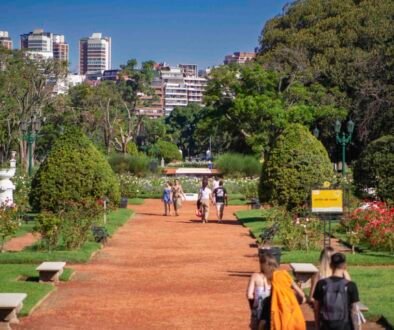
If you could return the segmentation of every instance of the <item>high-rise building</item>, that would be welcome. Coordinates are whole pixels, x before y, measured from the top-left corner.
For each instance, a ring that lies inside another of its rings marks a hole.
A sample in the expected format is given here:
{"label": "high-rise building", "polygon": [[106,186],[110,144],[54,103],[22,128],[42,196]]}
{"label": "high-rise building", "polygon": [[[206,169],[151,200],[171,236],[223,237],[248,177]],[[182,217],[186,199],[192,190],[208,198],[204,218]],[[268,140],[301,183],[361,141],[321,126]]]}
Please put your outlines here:
{"label": "high-rise building", "polygon": [[233,63],[243,64],[247,62],[251,61],[256,57],[256,53],[254,52],[234,52],[234,53],[230,55],[226,55],[224,60],[224,64],[228,64]]}
{"label": "high-rise building", "polygon": [[58,35],[54,34],[53,37],[53,57],[56,59],[63,61],[69,61],[69,47],[68,43],[65,42],[65,38],[64,35]]}
{"label": "high-rise building", "polygon": [[175,107],[185,107],[190,103],[203,104],[203,96],[207,83],[207,79],[202,77],[198,77],[197,72],[197,65],[180,65],[176,68],[163,67],[161,71],[161,77],[164,89],[164,114],[168,116]]}
{"label": "high-rise building", "polygon": [[164,106],[164,88],[162,80],[158,77],[155,77],[152,82],[151,87],[154,92],[152,96],[145,96],[141,97],[141,101],[147,104],[137,108],[137,114],[140,115],[146,116],[150,118],[158,118],[163,116],[164,114],[163,110]]}
{"label": "high-rise building", "polygon": [[197,65],[193,64],[179,64],[178,66],[181,70],[185,78],[186,77],[196,77],[198,74],[197,69]]}
{"label": "high-rise building", "polygon": [[8,31],[0,31],[0,45],[8,49],[12,49],[12,40],[9,36]]}
{"label": "high-rise building", "polygon": [[21,45],[21,49],[26,49],[32,56],[46,59],[53,58],[61,60],[68,61],[69,56],[68,55],[69,49],[68,45],[65,41],[64,35],[54,34],[50,32],[46,32],[42,29],[36,29],[31,32],[20,36]]}
{"label": "high-rise building", "polygon": [[93,74],[102,73],[106,70],[111,69],[111,37],[103,37],[101,33],[94,33],[89,37],[80,39],[79,48],[79,74]]}

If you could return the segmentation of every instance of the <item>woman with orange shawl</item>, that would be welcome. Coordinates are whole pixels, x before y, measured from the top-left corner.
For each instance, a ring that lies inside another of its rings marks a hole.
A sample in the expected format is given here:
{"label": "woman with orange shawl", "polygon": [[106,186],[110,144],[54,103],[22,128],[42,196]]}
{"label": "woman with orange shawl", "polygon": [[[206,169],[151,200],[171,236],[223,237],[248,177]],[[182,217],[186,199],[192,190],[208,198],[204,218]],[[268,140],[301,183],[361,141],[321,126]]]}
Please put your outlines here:
{"label": "woman with orange shawl", "polygon": [[266,319],[266,324],[260,329],[281,330],[306,330],[306,325],[305,320],[296,297],[295,293],[302,298],[302,303],[305,303],[305,294],[294,282],[287,271],[278,270],[278,264],[275,258],[271,254],[267,253],[260,256],[261,267],[264,274],[272,286],[271,293],[271,302],[270,306],[269,319]]}

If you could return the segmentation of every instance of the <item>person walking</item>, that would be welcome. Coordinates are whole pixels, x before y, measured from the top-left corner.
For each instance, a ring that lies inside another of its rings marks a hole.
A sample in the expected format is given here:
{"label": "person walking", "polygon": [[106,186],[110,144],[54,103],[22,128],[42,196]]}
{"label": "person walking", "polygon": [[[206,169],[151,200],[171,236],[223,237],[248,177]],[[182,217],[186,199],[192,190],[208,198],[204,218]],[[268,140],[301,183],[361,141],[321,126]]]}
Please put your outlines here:
{"label": "person walking", "polygon": [[198,197],[198,203],[200,206],[202,218],[202,223],[207,223],[208,221],[209,214],[210,202],[212,202],[212,192],[210,188],[208,186],[208,180],[207,178],[203,178],[202,183],[202,187],[199,192]]}
{"label": "person walking", "polygon": [[250,330],[257,330],[264,329],[268,317],[263,318],[265,313],[266,315],[269,309],[271,290],[271,283],[267,278],[264,273],[264,267],[262,262],[260,262],[260,272],[253,273],[250,278],[249,283],[247,289],[247,297],[251,309],[251,313]]}
{"label": "person walking", "polygon": [[[331,257],[335,252],[335,250],[331,247],[329,246],[324,248],[321,252],[319,260],[319,268],[318,266],[319,271],[312,277],[311,284],[311,288],[309,296],[309,300],[312,304],[314,300],[313,297],[317,282],[322,279],[328,278],[332,276],[333,275],[333,271],[330,264],[331,264]],[[351,278],[348,272],[345,269],[344,274],[344,278],[351,282]]]}
{"label": "person walking", "polygon": [[350,281],[345,278],[346,266],[346,258],[344,254],[340,253],[336,253],[331,256],[331,261],[330,265],[332,270],[332,276],[319,280],[316,285],[313,296],[314,300],[314,305],[316,329],[325,330],[361,330],[361,326],[363,318],[358,306],[359,300],[359,295],[357,286],[354,282]]}
{"label": "person walking", "polygon": [[163,191],[162,200],[164,204],[164,216],[170,215],[171,210],[172,196],[172,183],[168,181]]}
{"label": "person walking", "polygon": [[223,186],[223,182],[224,181],[220,180],[217,187],[213,189],[213,200],[216,207],[217,216],[218,220],[218,224],[222,222],[224,210],[224,206],[227,205],[227,192],[225,188]]}
{"label": "person walking", "polygon": [[175,216],[179,216],[178,210],[182,207],[182,197],[185,201],[186,198],[179,180],[176,179],[172,188],[173,207],[175,212]]}

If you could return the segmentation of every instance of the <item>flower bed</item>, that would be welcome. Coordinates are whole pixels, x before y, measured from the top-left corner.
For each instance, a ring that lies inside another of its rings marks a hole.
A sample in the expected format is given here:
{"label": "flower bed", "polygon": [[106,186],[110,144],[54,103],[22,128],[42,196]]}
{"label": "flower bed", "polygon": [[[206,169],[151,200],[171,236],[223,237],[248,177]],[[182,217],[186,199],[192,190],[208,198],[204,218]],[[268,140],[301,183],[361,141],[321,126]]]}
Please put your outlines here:
{"label": "flower bed", "polygon": [[347,228],[347,236],[351,245],[353,246],[361,244],[365,245],[369,248],[376,250],[380,250],[394,252],[394,207],[390,207],[386,204],[381,202],[370,202],[352,212],[349,218],[341,223]]}
{"label": "flower bed", "polygon": [[[122,174],[118,176],[121,184],[121,188],[122,196],[130,198],[160,198],[166,181],[173,181],[175,177],[159,177],[141,178],[129,175]],[[224,185],[227,190],[228,194],[232,195],[237,194],[237,199],[240,199],[240,197],[249,198],[257,196],[257,187],[259,179],[257,178],[249,179],[251,178],[233,179],[224,179]],[[201,178],[193,177],[181,177],[179,178],[185,193],[197,193],[201,185]]]}

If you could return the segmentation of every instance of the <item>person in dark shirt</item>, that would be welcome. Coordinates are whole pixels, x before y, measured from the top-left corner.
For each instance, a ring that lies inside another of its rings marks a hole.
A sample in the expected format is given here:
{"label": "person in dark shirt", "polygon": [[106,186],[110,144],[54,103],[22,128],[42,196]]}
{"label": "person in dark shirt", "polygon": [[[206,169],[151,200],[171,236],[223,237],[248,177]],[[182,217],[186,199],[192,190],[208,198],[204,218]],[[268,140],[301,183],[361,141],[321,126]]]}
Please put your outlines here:
{"label": "person in dark shirt", "polygon": [[340,253],[334,253],[331,258],[331,267],[333,271],[332,276],[318,281],[313,295],[315,312],[316,328],[323,330],[361,330],[361,323],[359,319],[359,306],[358,308],[359,296],[358,289],[355,283],[345,278],[346,266],[346,259],[344,254]]}
{"label": "person in dark shirt", "polygon": [[218,223],[221,223],[223,218],[224,208],[225,203],[227,206],[227,192],[225,188],[223,186],[223,182],[221,179],[219,182],[219,186],[214,189],[213,194],[213,199],[215,203],[216,207],[217,215],[218,219]]}

